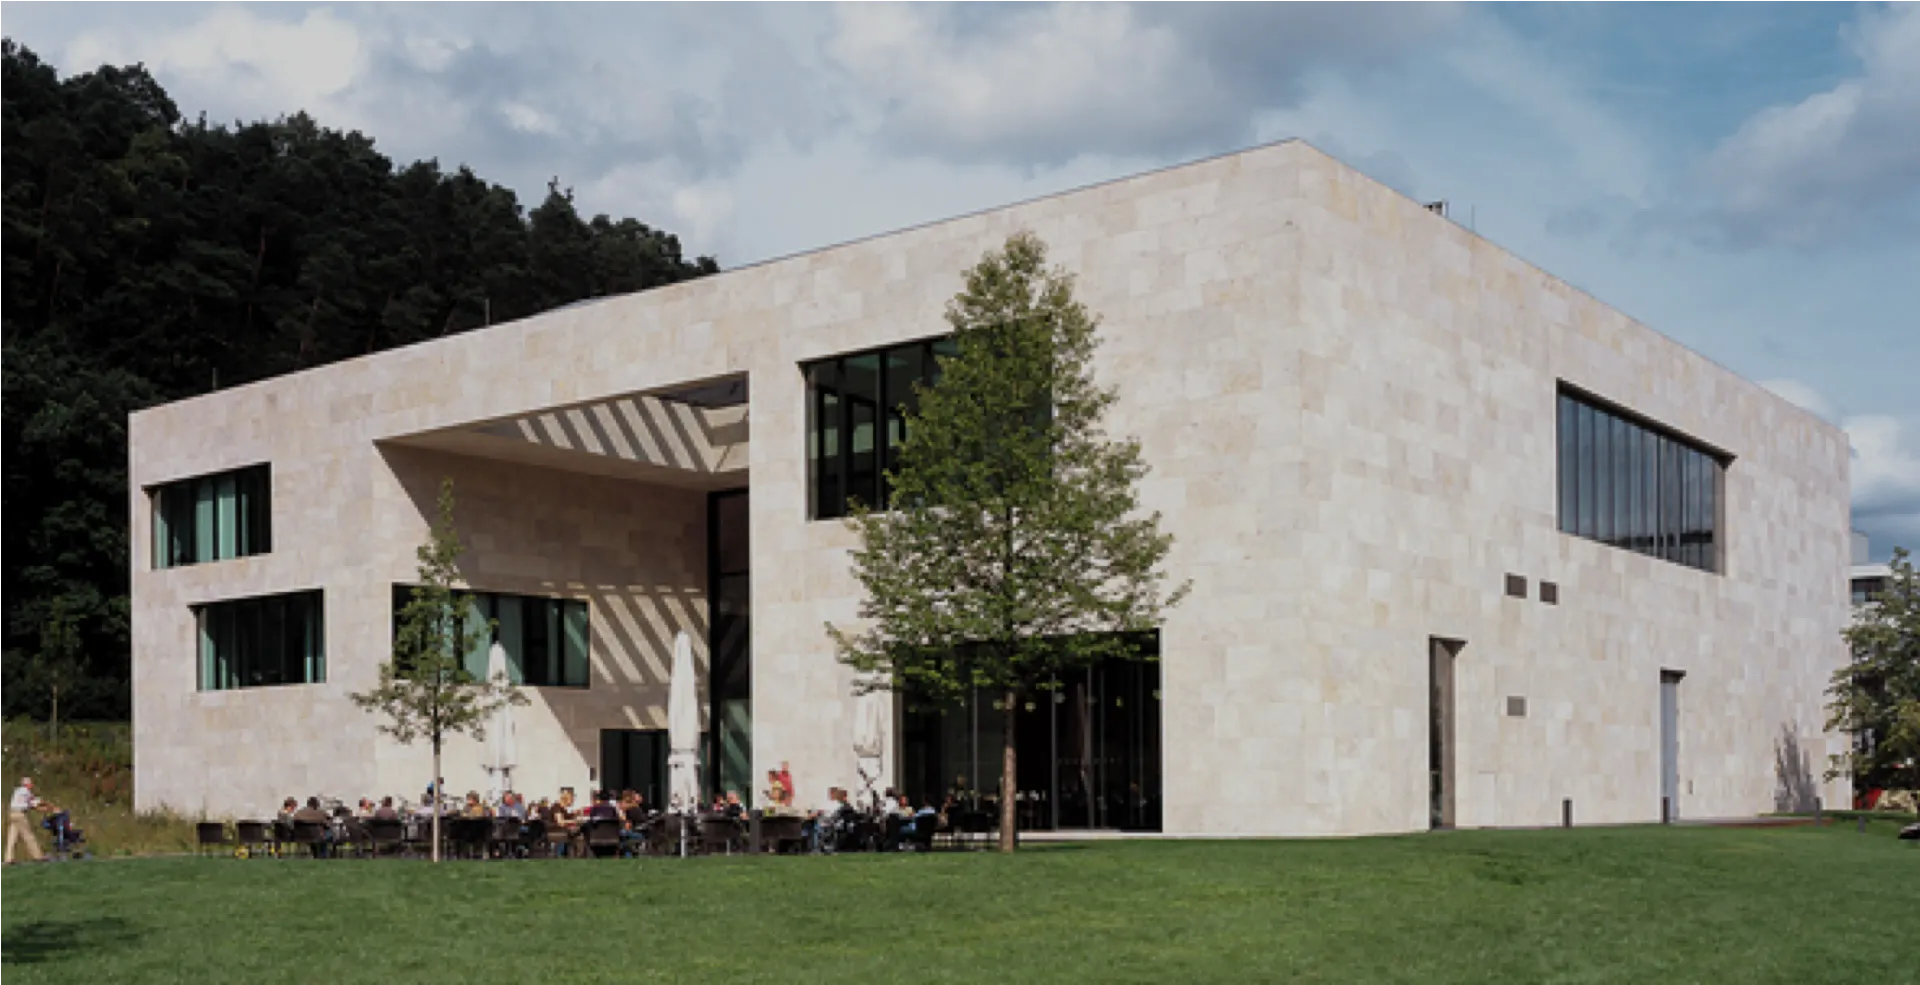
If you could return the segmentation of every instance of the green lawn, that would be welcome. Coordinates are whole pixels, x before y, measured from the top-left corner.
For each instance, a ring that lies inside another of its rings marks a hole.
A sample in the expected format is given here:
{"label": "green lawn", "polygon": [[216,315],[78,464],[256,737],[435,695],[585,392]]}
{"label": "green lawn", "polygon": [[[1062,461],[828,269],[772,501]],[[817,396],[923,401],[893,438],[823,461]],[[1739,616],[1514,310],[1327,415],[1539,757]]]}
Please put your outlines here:
{"label": "green lawn", "polygon": [[3,951],[5,981],[246,983],[689,982],[1171,982],[1180,985],[1274,982],[1905,982],[1920,976],[1920,847],[1894,841],[1885,825],[1864,836],[1849,827],[1820,829],[1651,828],[1459,833],[1335,841],[1110,843],[1031,846],[1010,859],[987,854],[738,859],[452,863],[199,859],[112,860],[15,867],[4,874]]}

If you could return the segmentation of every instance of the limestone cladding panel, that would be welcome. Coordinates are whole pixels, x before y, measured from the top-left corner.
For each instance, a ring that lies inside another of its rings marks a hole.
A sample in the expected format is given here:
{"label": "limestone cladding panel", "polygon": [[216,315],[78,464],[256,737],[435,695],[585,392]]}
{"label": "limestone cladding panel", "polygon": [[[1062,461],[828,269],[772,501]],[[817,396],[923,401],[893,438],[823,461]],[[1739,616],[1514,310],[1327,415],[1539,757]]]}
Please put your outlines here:
{"label": "limestone cladding panel", "polygon": [[[1751,813],[1771,806],[1775,741],[1790,730],[1818,768],[1820,684],[1841,658],[1834,635],[1845,617],[1846,446],[1843,435],[1307,146],[1293,141],[564,311],[154,409],[133,418],[135,485],[273,457],[276,495],[296,481],[286,552],[197,574],[135,572],[136,708],[172,721],[140,729],[179,737],[140,756],[194,748],[192,707],[242,696],[197,696],[165,673],[154,616],[203,578],[234,586],[338,578],[373,587],[341,617],[374,621],[361,646],[385,640],[384,584],[406,570],[421,521],[372,441],[749,372],[756,770],[790,762],[806,804],[853,779],[851,682],[822,630],[857,614],[843,525],[807,521],[802,361],[945,332],[942,314],[964,268],[1019,228],[1039,233],[1105,324],[1095,372],[1121,389],[1112,431],[1138,437],[1153,471],[1142,493],[1177,538],[1168,568],[1195,591],[1162,627],[1166,828],[1176,832],[1325,834],[1407,830],[1426,826],[1426,653],[1430,634],[1467,641],[1458,667],[1461,824],[1550,823],[1570,796],[1581,820],[1650,820],[1658,811],[1658,671],[1681,669],[1684,813]],[[1558,534],[1554,522],[1554,393],[1563,378],[1737,455],[1727,477],[1726,575],[1704,574]],[[1505,572],[1561,583],[1559,607],[1501,597]],[[566,553],[514,547],[523,574]],[[1501,716],[1507,694],[1529,697],[1527,718]],[[379,518],[377,542],[353,535]],[[196,776],[165,789],[199,791]]]}

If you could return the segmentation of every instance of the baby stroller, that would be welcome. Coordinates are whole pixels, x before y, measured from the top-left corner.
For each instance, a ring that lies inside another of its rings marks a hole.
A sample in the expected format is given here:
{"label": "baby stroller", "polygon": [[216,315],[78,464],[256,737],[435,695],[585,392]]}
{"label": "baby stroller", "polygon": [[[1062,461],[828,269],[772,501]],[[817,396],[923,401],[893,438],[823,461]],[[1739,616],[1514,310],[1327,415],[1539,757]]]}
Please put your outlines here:
{"label": "baby stroller", "polygon": [[54,846],[50,857],[55,860],[67,860],[75,857],[76,850],[81,859],[88,858],[87,850],[81,846],[85,843],[84,831],[72,824],[70,813],[63,809],[54,812],[42,822],[42,826],[53,834]]}

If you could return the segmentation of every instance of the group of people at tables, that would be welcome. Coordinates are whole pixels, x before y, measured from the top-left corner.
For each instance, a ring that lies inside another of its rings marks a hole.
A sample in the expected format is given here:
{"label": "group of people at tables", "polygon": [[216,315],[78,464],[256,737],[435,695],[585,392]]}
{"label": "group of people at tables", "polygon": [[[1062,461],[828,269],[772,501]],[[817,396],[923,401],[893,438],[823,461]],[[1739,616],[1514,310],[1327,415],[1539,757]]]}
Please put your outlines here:
{"label": "group of people at tables", "polygon": [[[586,825],[595,822],[619,823],[622,845],[642,840],[660,815],[637,790],[597,790],[590,805],[579,805],[573,787],[562,787],[557,798],[529,802],[521,793],[505,791],[493,802],[470,790],[460,802],[439,796],[431,783],[418,806],[397,806],[392,796],[360,799],[355,810],[327,813],[318,797],[308,797],[304,806],[294,797],[286,798],[277,819],[284,824],[311,823],[323,825],[324,841],[314,847],[315,854],[328,855],[332,845],[346,837],[345,820],[429,823],[438,804],[442,819],[517,820],[526,825],[539,821],[557,855],[586,853]],[[885,824],[888,849],[907,847],[942,823],[945,812],[928,803],[915,810],[907,798],[890,788],[863,807],[856,807],[847,788],[830,787],[825,807],[803,812],[794,806],[792,776],[784,762],[779,770],[769,771],[765,817],[800,817],[802,839],[808,851],[819,851],[862,819],[899,818],[899,824]],[[749,814],[737,791],[726,791],[706,807],[681,803],[677,796],[669,804],[666,813],[720,818],[744,825]]]}

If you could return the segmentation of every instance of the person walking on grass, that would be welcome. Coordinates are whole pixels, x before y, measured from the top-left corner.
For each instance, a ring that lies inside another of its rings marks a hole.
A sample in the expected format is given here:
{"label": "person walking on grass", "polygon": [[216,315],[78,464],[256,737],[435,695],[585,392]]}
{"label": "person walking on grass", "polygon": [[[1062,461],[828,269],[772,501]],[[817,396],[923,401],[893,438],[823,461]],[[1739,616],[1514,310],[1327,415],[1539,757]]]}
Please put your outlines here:
{"label": "person walking on grass", "polygon": [[11,796],[7,840],[4,855],[5,865],[15,864],[15,842],[23,840],[26,846],[26,854],[34,861],[43,860],[34,827],[27,817],[27,811],[40,808],[41,802],[34,793],[32,777],[22,777]]}

